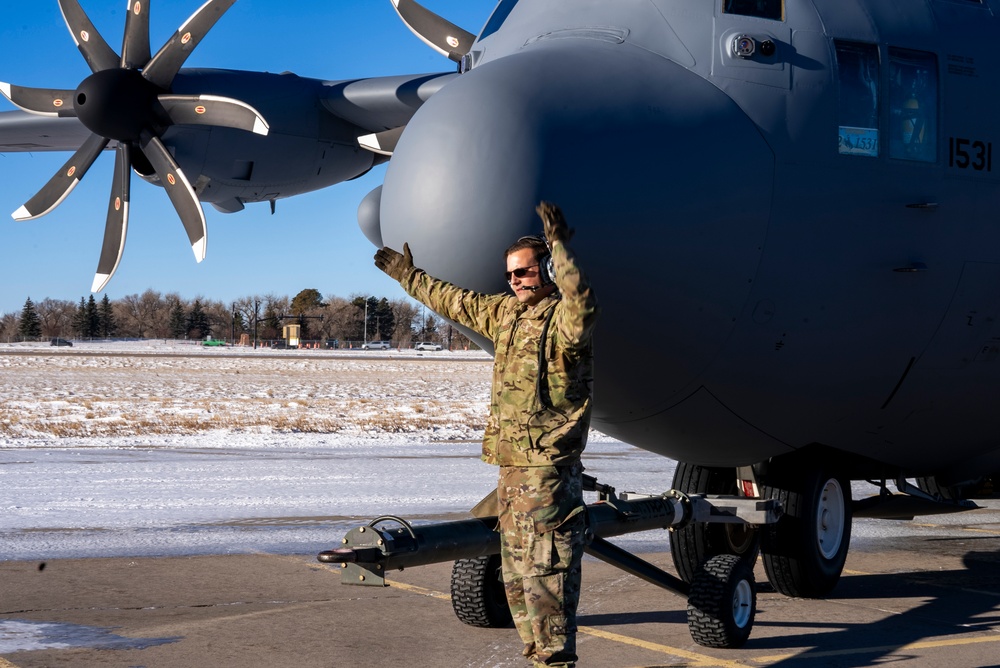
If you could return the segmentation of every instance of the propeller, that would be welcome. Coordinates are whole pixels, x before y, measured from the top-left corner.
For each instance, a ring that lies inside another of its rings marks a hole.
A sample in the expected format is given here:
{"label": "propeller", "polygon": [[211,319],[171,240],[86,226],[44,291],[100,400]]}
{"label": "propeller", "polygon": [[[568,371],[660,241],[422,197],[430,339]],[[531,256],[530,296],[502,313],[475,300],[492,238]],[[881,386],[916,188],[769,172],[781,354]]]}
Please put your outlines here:
{"label": "propeller", "polygon": [[129,0],[121,55],[116,54],[93,25],[77,0],[59,0],[60,9],[71,35],[92,72],[75,90],[28,88],[0,82],[0,92],[14,104],[29,113],[63,117],[76,117],[92,134],[49,181],[11,216],[16,220],[29,220],[47,214],[65,199],[111,142],[116,153],[112,187],[101,254],[91,291],[100,292],[114,274],[122,257],[128,224],[130,177],[133,159],[144,159],[152,166],[182,222],[197,262],[205,258],[207,235],[204,213],[194,187],[161,140],[163,133],[173,124],[220,126],[266,135],[269,129],[265,120],[252,106],[235,99],[210,95],[177,95],[170,92],[173,80],[194,48],[236,0],[207,0],[155,54],[151,55],[149,36],[149,0]]}

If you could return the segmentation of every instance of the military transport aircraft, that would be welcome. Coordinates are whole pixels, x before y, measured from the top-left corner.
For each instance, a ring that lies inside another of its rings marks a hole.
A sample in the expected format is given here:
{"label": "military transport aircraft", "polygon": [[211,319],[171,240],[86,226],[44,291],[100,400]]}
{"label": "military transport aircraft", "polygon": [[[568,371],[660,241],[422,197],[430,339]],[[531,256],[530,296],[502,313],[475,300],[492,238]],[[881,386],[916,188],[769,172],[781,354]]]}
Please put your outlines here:
{"label": "military transport aircraft", "polygon": [[[98,37],[75,0],[60,0],[67,23],[96,74],[74,91],[3,88],[16,104],[35,113],[78,117],[82,124],[0,115],[0,145],[37,142],[42,127],[62,149],[80,151],[15,217],[38,216],[59,202],[99,150],[115,147],[120,175],[129,167],[167,189],[198,256],[205,230],[198,199],[224,210],[331,185],[391,156],[384,181],[359,207],[361,229],[376,246],[409,243],[417,264],[438,277],[481,291],[505,290],[498,257],[512,238],[539,231],[533,207],[540,198],[560,203],[576,232],[573,243],[602,300],[593,426],[625,441],[680,461],[673,486],[682,494],[714,493],[778,500],[785,515],[760,527],[697,521],[672,533],[671,550],[680,576],[693,583],[713,556],[762,557],[775,589],[792,596],[823,596],[838,582],[848,552],[852,516],[901,517],[974,508],[966,499],[989,492],[1000,467],[1000,414],[994,392],[1000,381],[1000,165],[993,171],[993,143],[1000,141],[1000,125],[991,103],[1000,79],[988,53],[1000,31],[1000,0],[838,0],[582,0],[501,0],[477,35],[408,0],[391,0],[400,16],[423,41],[458,63],[458,72],[333,83],[254,73],[180,69],[187,53],[232,1],[210,0],[156,55],[149,56],[142,7],[132,1],[121,58]],[[95,288],[113,272],[127,215],[114,208],[128,180],[117,176]],[[720,644],[738,645],[753,617],[737,610],[754,605],[745,583],[732,587],[734,605]],[[851,480],[871,480],[879,491],[869,499],[851,499]],[[277,173],[293,175],[271,189]]]}

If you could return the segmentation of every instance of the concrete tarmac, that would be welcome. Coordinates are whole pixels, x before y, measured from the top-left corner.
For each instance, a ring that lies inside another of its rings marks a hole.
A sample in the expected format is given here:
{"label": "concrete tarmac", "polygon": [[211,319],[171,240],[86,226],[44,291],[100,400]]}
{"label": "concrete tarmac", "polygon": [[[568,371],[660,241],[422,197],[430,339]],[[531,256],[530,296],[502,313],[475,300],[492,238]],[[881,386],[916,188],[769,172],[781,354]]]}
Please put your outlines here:
{"label": "concrete tarmac", "polygon": [[[254,554],[176,558],[119,558],[0,563],[0,668],[119,666],[161,668],[202,666],[277,667],[402,666],[450,668],[527,666],[514,630],[466,627],[455,618],[449,600],[450,564],[429,565],[389,575],[390,588],[339,585],[339,570],[317,563],[314,555]],[[863,666],[882,665],[975,667],[1000,665],[1000,525],[971,523],[945,534],[934,531],[933,517],[905,535],[871,540],[851,551],[845,573],[832,595],[824,600],[790,599],[770,591],[762,567],[758,564],[758,611],[753,634],[744,649],[718,650],[696,646],[688,633],[684,600],[588,557],[585,563],[579,639],[580,667],[621,668],[679,666]],[[643,556],[671,571],[669,553]]]}

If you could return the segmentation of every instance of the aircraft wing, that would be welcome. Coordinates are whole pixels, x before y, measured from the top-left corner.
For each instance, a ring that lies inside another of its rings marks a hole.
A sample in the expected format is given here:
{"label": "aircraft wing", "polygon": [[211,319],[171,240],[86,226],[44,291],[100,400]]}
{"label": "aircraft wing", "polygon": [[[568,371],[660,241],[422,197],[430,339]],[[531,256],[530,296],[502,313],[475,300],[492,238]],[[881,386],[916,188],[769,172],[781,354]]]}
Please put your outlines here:
{"label": "aircraft wing", "polygon": [[455,73],[438,73],[434,74],[394,76],[331,82],[326,83],[328,91],[323,103],[324,107],[337,117],[373,133],[405,126],[420,106],[449,81],[459,75]]}
{"label": "aircraft wing", "polygon": [[23,111],[0,112],[0,153],[54,151],[76,151],[91,134],[76,118],[63,118],[34,115]]}

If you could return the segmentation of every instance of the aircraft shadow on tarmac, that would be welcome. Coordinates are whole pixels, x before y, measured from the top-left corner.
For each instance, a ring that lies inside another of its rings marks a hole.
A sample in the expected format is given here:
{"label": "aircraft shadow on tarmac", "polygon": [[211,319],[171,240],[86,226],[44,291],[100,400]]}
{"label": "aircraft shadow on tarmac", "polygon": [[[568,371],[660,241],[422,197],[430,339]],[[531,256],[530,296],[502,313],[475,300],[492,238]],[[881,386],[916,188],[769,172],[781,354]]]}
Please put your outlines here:
{"label": "aircraft shadow on tarmac", "polygon": [[[888,608],[905,606],[905,599],[924,599],[922,603],[896,614],[885,613],[881,620],[853,624],[840,621],[825,623],[768,622],[766,611],[769,602],[760,600],[756,627],[771,625],[793,630],[799,628],[801,632],[776,637],[750,638],[745,649],[798,650],[797,655],[770,665],[775,666],[791,666],[806,660],[815,666],[816,654],[837,653],[836,666],[870,666],[892,653],[894,659],[901,658],[894,652],[907,645],[930,639],[1000,630],[1000,552],[969,551],[963,557],[964,569],[936,571],[920,571],[883,574],[844,575],[828,600],[844,602],[887,599],[901,599],[894,604],[888,603]],[[995,539],[984,539],[995,545]]]}
{"label": "aircraft shadow on tarmac", "polygon": [[[603,626],[638,624],[687,624],[687,613],[683,608],[674,610],[650,611],[624,613],[584,614],[579,615],[578,620],[579,625],[598,627]],[[677,597],[678,607],[683,605],[683,600]]]}

